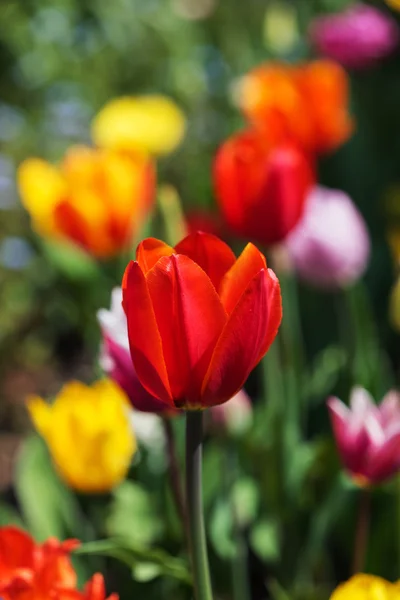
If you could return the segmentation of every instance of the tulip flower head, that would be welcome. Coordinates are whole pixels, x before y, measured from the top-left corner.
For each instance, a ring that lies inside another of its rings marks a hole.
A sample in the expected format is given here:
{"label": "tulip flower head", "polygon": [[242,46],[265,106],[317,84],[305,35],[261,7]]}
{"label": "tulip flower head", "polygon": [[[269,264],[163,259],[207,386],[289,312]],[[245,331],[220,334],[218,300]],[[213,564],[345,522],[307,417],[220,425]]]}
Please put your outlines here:
{"label": "tulip flower head", "polygon": [[185,118],[182,112],[174,102],[167,97],[159,95],[147,95],[143,96],[118,98],[111,101],[98,113],[92,125],[92,136],[96,144],[100,147],[129,151],[136,150],[143,151],[152,155],[162,155],[171,153],[182,141],[186,126]]}
{"label": "tulip flower head", "polygon": [[320,53],[339,62],[347,68],[365,68],[370,66],[380,59],[390,54],[395,48],[399,40],[399,29],[394,19],[377,8],[359,2],[340,13],[319,17],[312,22],[310,32],[311,41]]}
{"label": "tulip flower head", "polygon": [[[87,584],[83,593],[76,589],[77,577],[70,559],[70,553],[80,545],[79,540],[69,540],[61,542],[52,537],[42,544],[37,544],[28,534],[14,526],[0,527],[0,592],[2,600],[106,600],[104,581],[102,575],[97,572]],[[118,600],[118,595],[112,594],[107,600]]]}
{"label": "tulip flower head", "polygon": [[380,406],[375,405],[367,391],[362,388],[354,388],[351,395],[349,408],[337,398],[333,397],[328,400],[328,405],[334,434],[340,456],[344,466],[356,483],[364,485],[372,485],[381,483],[388,479],[400,470],[400,396],[398,392],[392,391],[385,396]]}
{"label": "tulip flower head", "polygon": [[316,153],[331,152],[343,144],[350,136],[353,130],[353,123],[348,112],[348,76],[339,64],[328,60],[318,60],[298,66],[276,63],[269,63],[256,68],[243,78],[240,93],[240,105],[245,116],[253,126],[263,131],[274,144],[290,141],[294,141],[309,152]]}
{"label": "tulip flower head", "polygon": [[400,582],[391,583],[377,576],[364,574],[358,574],[353,576],[350,580],[338,586],[329,599],[332,600],[399,600],[400,596]]}
{"label": "tulip flower head", "polygon": [[214,166],[214,180],[217,199],[226,224],[238,235],[251,238],[262,244],[269,245],[282,241],[295,226],[301,217],[307,194],[314,184],[314,174],[312,166],[306,155],[292,144],[285,144],[274,147],[269,144],[263,135],[258,134],[255,130],[248,130],[232,136],[221,146],[216,156]]}
{"label": "tulip flower head", "polygon": [[166,409],[165,403],[161,402],[146,390],[139,381],[130,355],[127,322],[126,316],[122,306],[122,288],[115,288],[112,293],[111,306],[110,310],[102,309],[98,311],[98,318],[103,336],[103,340],[100,359],[100,364],[105,373],[121,387],[127,395],[132,406],[139,411],[154,413],[163,413]]}
{"label": "tulip flower head", "polygon": [[300,278],[315,286],[323,288],[336,288],[352,284],[361,277],[367,267],[370,254],[370,242],[367,228],[362,216],[348,195],[341,191],[317,186],[311,192],[308,197],[303,217],[286,239],[284,243],[294,267]]}
{"label": "tulip flower head", "polygon": [[52,538],[41,544],[36,544],[28,534],[14,526],[0,527],[0,596],[6,600],[16,600],[23,597],[32,600],[40,600],[44,598],[50,598],[59,590],[72,590],[76,587],[77,578],[70,559],[70,554],[79,544],[78,540],[69,540],[62,542]]}
{"label": "tulip flower head", "polygon": [[108,491],[122,481],[126,475],[136,448],[136,444],[129,419],[127,407],[128,400],[124,392],[111,380],[102,380],[90,386],[77,382],[71,382],[65,385],[53,404],[49,405],[39,397],[33,397],[28,402],[28,408],[35,426],[47,443],[56,468],[61,476],[69,486],[82,492],[99,493]]}
{"label": "tulip flower head", "polygon": [[126,270],[123,282],[123,304],[127,319],[131,355],[138,378],[146,390],[170,408],[197,410],[226,402],[242,387],[251,371],[266,353],[277,334],[282,314],[280,288],[276,275],[268,268],[264,257],[255,246],[249,243],[237,260],[227,244],[212,235],[198,232],[188,236],[173,248],[159,240],[150,237],[139,244],[135,261],[131,261]]}
{"label": "tulip flower head", "polygon": [[31,216],[34,227],[41,236],[69,240],[98,258],[108,258],[126,250],[152,207],[155,186],[153,165],[142,154],[116,152],[108,150],[78,146],[70,149],[59,166],[54,166],[40,159],[33,158],[25,160],[21,165],[18,172],[18,183],[23,204]]}

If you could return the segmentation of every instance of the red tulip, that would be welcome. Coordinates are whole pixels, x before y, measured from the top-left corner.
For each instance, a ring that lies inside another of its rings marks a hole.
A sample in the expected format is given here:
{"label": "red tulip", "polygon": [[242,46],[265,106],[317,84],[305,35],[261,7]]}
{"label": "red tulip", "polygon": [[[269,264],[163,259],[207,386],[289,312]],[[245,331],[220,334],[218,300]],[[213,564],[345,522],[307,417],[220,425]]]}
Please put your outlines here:
{"label": "red tulip", "polygon": [[145,239],[138,247],[135,261],[131,261],[126,270],[123,282],[123,304],[127,317],[131,356],[138,378],[147,391],[170,407],[194,410],[220,404],[230,399],[243,385],[251,371],[266,353],[277,333],[282,314],[279,282],[272,270],[268,269],[264,257],[255,246],[249,243],[237,260],[229,247],[215,236],[198,232],[188,236],[173,248],[154,238]]}
{"label": "red tulip", "polygon": [[246,130],[231,137],[221,146],[216,156],[214,166],[214,177],[217,199],[226,222],[234,232],[244,237],[250,237],[263,244],[269,245],[282,241],[295,226],[301,217],[307,194],[314,182],[314,175],[311,163],[307,156],[294,145],[289,143],[271,147],[264,136],[252,130]]}

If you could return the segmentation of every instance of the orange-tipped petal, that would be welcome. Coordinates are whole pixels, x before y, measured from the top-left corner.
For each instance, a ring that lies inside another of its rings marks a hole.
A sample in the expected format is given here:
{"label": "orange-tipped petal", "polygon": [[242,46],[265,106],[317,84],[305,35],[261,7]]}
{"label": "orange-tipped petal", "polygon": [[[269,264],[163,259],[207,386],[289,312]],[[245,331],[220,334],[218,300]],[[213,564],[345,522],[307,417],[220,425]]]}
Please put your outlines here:
{"label": "orange-tipped petal", "polygon": [[220,404],[230,399],[244,384],[251,371],[259,361],[262,353],[273,341],[272,334],[278,328],[276,322],[272,325],[269,321],[270,317],[277,318],[279,312],[270,307],[271,277],[267,269],[263,269],[255,276],[239,300],[230,317],[218,342],[203,384],[203,404],[209,406]]}
{"label": "orange-tipped petal", "polygon": [[257,363],[264,357],[274,340],[278,332],[282,319],[283,310],[282,309],[282,301],[280,285],[277,277],[272,269],[267,269],[269,278],[268,283],[269,292],[268,293],[268,323],[267,330],[263,345],[261,347],[259,356],[257,360]]}
{"label": "orange-tipped petal", "polygon": [[226,322],[227,317],[215,289],[206,273],[190,258],[178,254],[161,258],[147,276],[147,282],[163,346],[163,350],[173,397],[178,406],[199,405],[201,385],[217,341]]}
{"label": "orange-tipped petal", "polygon": [[137,262],[131,261],[125,272],[123,282],[123,304],[127,319],[131,355],[139,380],[149,393],[169,405],[173,404],[168,376],[164,357],[162,344],[145,276]]}
{"label": "orange-tipped petal", "polygon": [[174,253],[174,249],[170,246],[162,241],[155,238],[147,238],[138,245],[136,252],[136,259],[140,266],[140,267],[145,275],[157,262],[162,256],[169,256]]}
{"label": "orange-tipped petal", "polygon": [[226,274],[222,282],[220,292],[221,301],[227,313],[230,315],[240,298],[252,279],[261,270],[266,268],[266,261],[264,255],[250,242],[245,248],[237,260]]}
{"label": "orange-tipped petal", "polygon": [[176,253],[186,255],[199,265],[207,274],[218,291],[222,278],[235,262],[236,258],[230,247],[224,242],[217,237],[211,234],[198,231],[189,235],[180,242],[175,248]]}

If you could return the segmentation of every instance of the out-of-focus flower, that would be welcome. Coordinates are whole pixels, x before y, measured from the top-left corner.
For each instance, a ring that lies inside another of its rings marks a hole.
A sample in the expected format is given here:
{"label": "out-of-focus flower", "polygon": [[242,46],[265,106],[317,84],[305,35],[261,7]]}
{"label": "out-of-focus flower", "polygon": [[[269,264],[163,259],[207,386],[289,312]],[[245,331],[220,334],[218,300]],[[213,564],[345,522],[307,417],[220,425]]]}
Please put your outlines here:
{"label": "out-of-focus flower", "polygon": [[102,380],[89,387],[79,382],[71,382],[65,385],[57,397],[53,405],[49,405],[39,397],[32,397],[28,402],[28,408],[35,426],[47,443],[55,465],[61,476],[69,486],[83,492],[98,493],[108,491],[123,480],[129,468],[132,456],[136,448],[136,443],[129,420],[127,408],[128,400],[124,392],[112,380]]}
{"label": "out-of-focus flower", "polygon": [[318,17],[312,22],[310,30],[310,37],[317,50],[322,54],[341,63],[346,67],[353,68],[363,68],[368,67],[378,60],[390,54],[395,48],[399,40],[399,32],[398,27],[394,19],[377,8],[359,2],[341,13]]}
{"label": "out-of-focus flower", "polygon": [[123,282],[123,305],[127,317],[131,356],[139,379],[145,388],[168,407],[195,410],[223,403],[231,398],[243,385],[251,371],[266,353],[274,339],[280,324],[282,312],[279,282],[274,273],[267,267],[265,257],[250,243],[237,260],[231,249],[215,236],[199,232],[188,236],[173,248],[159,240],[150,237],[139,244],[135,261],[131,261],[126,270]]}
{"label": "out-of-focus flower", "polygon": [[334,434],[341,459],[345,467],[357,484],[364,485],[378,484],[391,477],[400,470],[400,394],[395,391],[390,391],[384,398],[380,406],[375,405],[371,396],[362,388],[358,387],[353,389],[350,399],[350,409],[337,398],[333,397],[328,400],[328,405]]}
{"label": "out-of-focus flower", "polygon": [[370,253],[370,242],[367,228],[362,216],[348,195],[341,191],[317,186],[311,193],[307,201],[303,216],[295,228],[285,240],[285,245],[296,271],[302,279],[316,286],[328,288],[332,288],[349,285],[361,277],[367,266]]}
{"label": "out-of-focus flower", "polygon": [[133,97],[123,97],[112,100],[101,110],[95,118],[92,125],[92,136],[96,144],[101,147],[129,151],[139,150],[154,155],[163,155],[172,152],[182,141],[186,127],[186,123],[184,115],[177,105],[169,98],[161,95],[146,95]]}
{"label": "out-of-focus flower", "polygon": [[385,0],[387,5],[394,9],[395,10],[400,10],[400,0]]}
{"label": "out-of-focus flower", "polygon": [[251,426],[253,417],[253,413],[251,401],[244,389],[242,389],[226,403],[216,406],[211,409],[211,416],[214,423],[217,427],[227,431],[234,435],[240,435],[246,432]]}
{"label": "out-of-focus flower", "polygon": [[[77,577],[72,565],[69,554],[80,545],[79,540],[69,540],[61,542],[52,537],[42,544],[36,544],[32,538],[25,532],[13,526],[0,527],[0,593],[3,600],[106,600],[106,596],[103,575],[96,573],[86,585],[84,592],[76,590]],[[118,595],[112,594],[107,600],[118,600]]]}
{"label": "out-of-focus flower", "polygon": [[0,596],[6,600],[41,600],[45,598],[58,598],[58,590],[73,590],[76,585],[77,578],[69,557],[70,553],[80,544],[77,540],[68,540],[64,542],[51,538],[42,544],[36,544],[28,534],[13,526],[0,527]]}
{"label": "out-of-focus flower", "polygon": [[216,156],[214,166],[214,182],[218,202],[227,225],[236,233],[244,237],[249,237],[263,244],[270,245],[283,240],[298,222],[302,214],[306,197],[314,182],[314,175],[312,166],[306,155],[290,143],[271,148],[263,136],[252,130],[246,130],[231,137],[221,146]]}
{"label": "out-of-focus flower", "polygon": [[331,596],[329,600],[379,600],[399,600],[400,596],[400,582],[391,583],[377,576],[364,574],[358,574],[353,576],[350,580],[338,586]]}
{"label": "out-of-focus flower", "polygon": [[145,389],[140,382],[137,376],[131,359],[126,316],[122,306],[122,288],[115,288],[112,293],[110,310],[102,309],[98,311],[98,319],[102,332],[103,340],[100,358],[100,365],[107,375],[117,383],[126,393],[133,407],[140,411],[159,413],[165,412],[168,407]]}
{"label": "out-of-focus flower", "polygon": [[186,221],[188,233],[193,233],[197,231],[201,231],[215,235],[219,237],[224,237],[224,226],[219,215],[206,210],[190,210],[186,215]]}
{"label": "out-of-focus flower", "polygon": [[82,146],[77,146],[70,149],[58,167],[36,158],[27,159],[21,165],[18,172],[18,183],[23,204],[30,214],[35,228],[39,234],[50,237],[68,239],[97,257],[106,258],[126,250],[152,207],[155,185],[154,170],[152,164],[140,154],[116,152],[104,149],[100,150]]}
{"label": "out-of-focus flower", "polygon": [[256,68],[242,79],[239,102],[245,115],[250,122],[259,129],[263,129],[266,136],[274,144],[289,140],[293,140],[310,152],[332,152],[349,138],[353,130],[353,122],[348,113],[348,76],[339,64],[328,60],[320,60],[298,66],[276,63],[266,64]]}

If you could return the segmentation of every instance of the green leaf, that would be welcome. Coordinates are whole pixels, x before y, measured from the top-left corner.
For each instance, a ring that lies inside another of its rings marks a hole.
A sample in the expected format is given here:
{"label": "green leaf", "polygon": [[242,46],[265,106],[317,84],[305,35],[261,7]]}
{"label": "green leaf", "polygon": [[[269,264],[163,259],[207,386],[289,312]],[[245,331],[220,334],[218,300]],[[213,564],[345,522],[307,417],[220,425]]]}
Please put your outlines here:
{"label": "green leaf", "polygon": [[126,564],[132,571],[132,576],[139,581],[148,581],[160,576],[166,576],[174,578],[191,586],[191,577],[185,562],[179,558],[173,557],[161,549],[152,549],[137,543],[120,538],[113,538],[106,540],[102,540],[95,542],[91,542],[83,545],[75,552],[78,554],[94,554],[112,557]]}
{"label": "green leaf", "polygon": [[233,534],[232,504],[226,499],[217,499],[211,514],[209,531],[211,540],[216,551],[219,556],[225,559],[229,559],[235,557],[236,549]]}
{"label": "green leaf", "polygon": [[259,503],[259,491],[255,481],[248,477],[244,477],[235,482],[232,492],[233,507],[235,511],[235,516],[238,527],[244,528],[254,521],[257,514]]}
{"label": "green leaf", "polygon": [[342,371],[345,367],[348,359],[347,352],[341,347],[337,345],[330,345],[319,353],[316,357],[312,366],[310,375],[303,385],[303,394],[306,399],[312,398],[315,403],[324,401],[331,391],[336,383]]}
{"label": "green leaf", "polygon": [[113,501],[110,508],[110,514],[106,523],[106,529],[110,536],[116,536],[127,539],[132,542],[147,545],[152,543],[159,538],[162,528],[162,522],[156,511],[151,495],[142,487],[137,483],[130,481],[124,481],[113,493]]}
{"label": "green leaf", "polygon": [[22,528],[24,527],[23,522],[21,517],[16,510],[7,504],[1,501],[0,506],[0,527],[11,525],[14,525]]}
{"label": "green leaf", "polygon": [[48,260],[61,272],[70,279],[86,281],[98,278],[100,271],[98,265],[89,254],[85,252],[78,247],[68,243],[60,241],[51,241],[42,239],[41,241],[44,253]]}
{"label": "green leaf", "polygon": [[51,536],[55,536],[61,539],[71,535],[82,534],[79,510],[76,500],[70,490],[64,486],[57,476],[52,467],[46,446],[38,436],[32,435],[25,440],[20,451],[16,468],[16,491],[22,510],[23,516],[29,530],[36,539],[43,540]]}
{"label": "green leaf", "polygon": [[268,519],[264,519],[252,525],[254,526],[251,528],[249,541],[252,548],[256,555],[262,560],[270,562],[274,562],[278,560],[280,556],[280,542],[279,529],[276,522]]}

